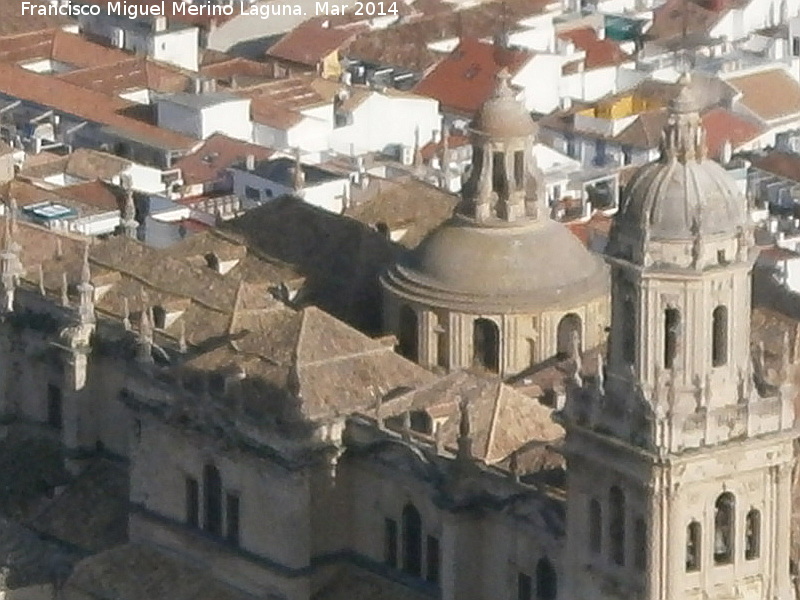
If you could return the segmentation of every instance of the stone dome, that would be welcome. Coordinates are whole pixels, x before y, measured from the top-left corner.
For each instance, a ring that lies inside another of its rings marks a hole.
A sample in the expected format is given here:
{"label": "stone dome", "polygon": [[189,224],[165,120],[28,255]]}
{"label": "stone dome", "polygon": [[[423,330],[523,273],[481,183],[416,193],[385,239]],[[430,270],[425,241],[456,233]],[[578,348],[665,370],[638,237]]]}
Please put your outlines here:
{"label": "stone dome", "polygon": [[537,127],[523,104],[516,99],[509,84],[510,76],[508,70],[504,68],[498,75],[499,84],[494,93],[481,107],[475,116],[471,125],[471,130],[489,137],[503,138],[514,137],[526,137],[534,135],[537,131]]}
{"label": "stone dome", "polygon": [[747,222],[745,202],[737,186],[725,169],[710,159],[682,163],[678,161],[658,161],[642,167],[633,177],[626,188],[619,216],[617,217],[618,227],[645,234],[652,240],[674,241],[691,240],[698,234],[704,236],[726,235],[733,236]]}
{"label": "stone dome", "polygon": [[606,269],[602,260],[588,251],[566,227],[549,219],[533,220],[523,225],[476,226],[469,218],[458,215],[435,230],[410,254],[386,274],[385,284],[399,295],[425,304],[473,312],[490,311],[504,313],[522,312],[578,303],[604,293],[608,285]]}
{"label": "stone dome", "polygon": [[699,105],[692,93],[690,76],[686,75],[680,80],[681,90],[670,106],[670,114],[662,136],[661,157],[639,169],[627,185],[609,242],[612,249],[618,247],[619,238],[624,237],[629,241],[638,240],[643,244],[645,240],[666,242],[691,241],[700,237],[737,236],[748,223],[746,202],[736,183],[723,167],[707,157],[705,135],[699,112]]}

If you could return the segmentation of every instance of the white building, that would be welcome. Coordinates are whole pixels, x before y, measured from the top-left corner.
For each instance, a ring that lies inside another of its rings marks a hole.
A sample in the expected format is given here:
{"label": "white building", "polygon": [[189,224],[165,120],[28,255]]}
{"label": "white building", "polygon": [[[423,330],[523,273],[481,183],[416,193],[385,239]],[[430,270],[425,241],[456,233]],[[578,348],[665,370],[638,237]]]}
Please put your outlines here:
{"label": "white building", "polygon": [[256,162],[248,158],[243,165],[237,165],[231,169],[234,193],[241,201],[242,209],[247,210],[274,199],[287,195],[301,196],[305,202],[338,214],[342,212],[350,193],[350,180],[348,176],[334,173],[313,165],[303,164],[290,158],[280,158]]}
{"label": "white building", "polygon": [[103,13],[99,15],[85,15],[80,18],[80,32],[105,40],[109,45],[138,54],[143,54],[154,60],[171,64],[190,71],[197,71],[199,63],[199,28],[178,23],[168,23],[167,18],[162,16],[149,19],[133,19],[120,15]]}
{"label": "white building", "polygon": [[162,96],[156,101],[158,126],[196,138],[206,139],[215,133],[221,133],[235,139],[252,141],[253,131],[250,116],[250,99],[223,92],[212,92],[210,93],[178,93]]}

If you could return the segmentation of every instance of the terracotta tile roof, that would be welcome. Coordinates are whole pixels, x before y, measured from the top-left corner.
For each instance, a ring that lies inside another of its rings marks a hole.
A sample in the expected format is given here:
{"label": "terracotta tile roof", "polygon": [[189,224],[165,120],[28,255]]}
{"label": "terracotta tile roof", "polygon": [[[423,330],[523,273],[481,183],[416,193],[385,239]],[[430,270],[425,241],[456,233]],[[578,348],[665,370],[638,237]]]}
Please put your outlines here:
{"label": "terracotta tile roof", "polygon": [[156,63],[143,57],[135,57],[114,63],[72,71],[58,76],[62,80],[90,89],[112,95],[116,95],[127,91],[145,89],[165,93],[186,91],[191,82],[191,78],[183,72],[165,65]]}
{"label": "terracotta tile roof", "polygon": [[778,150],[774,150],[763,156],[755,155],[749,158],[753,167],[796,182],[800,182],[800,155],[793,153]]}
{"label": "terracotta tile roof", "polygon": [[663,130],[667,120],[667,111],[663,110],[658,110],[654,111],[650,111],[639,114],[635,121],[614,138],[615,141],[623,145],[629,145],[637,148],[650,149],[655,148],[659,146]]}
{"label": "terracotta tile roof", "polygon": [[616,41],[609,39],[599,39],[594,28],[586,27],[571,30],[560,33],[559,37],[570,40],[577,49],[585,51],[586,55],[584,63],[585,69],[592,69],[609,66],[618,65],[631,59],[629,55],[624,52]]}
{"label": "terracotta tile roof", "polygon": [[709,156],[715,159],[719,159],[725,143],[728,140],[734,150],[743,144],[749,142],[765,132],[765,128],[726,109],[718,107],[711,110],[702,115],[702,120],[706,133],[706,140]]}
{"label": "terracotta tile roof", "polygon": [[314,20],[302,24],[291,31],[284,36],[265,53],[267,57],[315,68],[320,61],[335,51],[341,49],[355,39],[360,32],[366,31],[366,27],[359,26],[351,27],[324,27]]}
{"label": "terracotta tile roof", "polygon": [[743,0],[721,0],[712,2],[696,0],[668,0],[654,11],[652,25],[646,34],[648,39],[655,40],[665,40],[682,36],[685,28],[687,34],[708,33],[731,8],[743,3]]}
{"label": "terracotta tile roof", "polygon": [[796,258],[800,257],[800,254],[789,249],[778,246],[770,246],[761,249],[759,255],[760,260],[762,257],[772,261],[796,259]]}
{"label": "terracotta tile roof", "polygon": [[401,180],[371,177],[365,190],[354,189],[350,204],[344,214],[372,227],[382,223],[392,232],[404,232],[398,241],[406,247],[413,248],[431,231],[450,217],[459,201],[458,197],[415,179],[410,178]]}
{"label": "terracotta tile roof", "polygon": [[782,68],[776,68],[747,75],[726,79],[727,83],[731,85],[742,93],[741,103],[759,117],[768,122],[779,121],[788,117],[795,117],[800,115],[800,84]]}
{"label": "terracotta tile roof", "polygon": [[503,68],[507,68],[513,76],[533,57],[533,53],[528,51],[502,48],[473,38],[462,39],[453,52],[444,59],[414,87],[415,93],[437,99],[443,108],[471,116],[490,96],[495,87],[497,73]]}
{"label": "terracotta tile roof", "polygon": [[20,3],[16,2],[5,1],[0,3],[0,35],[5,36],[62,27],[69,25],[73,23],[70,19],[64,17],[29,15],[21,15]]}
{"label": "terracotta tile roof", "polygon": [[72,199],[97,209],[104,211],[113,211],[120,210],[123,197],[118,188],[101,181],[91,181],[89,182],[72,185],[59,188],[54,192],[61,198]]}
{"label": "terracotta tile roof", "polygon": [[143,139],[165,148],[181,150],[193,147],[198,141],[187,137],[123,115],[122,111],[134,105],[129,102],[77,86],[66,81],[32,72],[7,64],[0,64],[0,93],[16,98],[52,108],[90,121],[108,125],[138,139]]}
{"label": "terracotta tile roof", "polygon": [[218,181],[224,174],[226,169],[235,163],[240,161],[250,154],[254,155],[256,160],[265,160],[274,154],[274,150],[261,146],[233,139],[221,134],[214,134],[193,152],[174,163],[172,167],[181,169],[185,186]]}
{"label": "terracotta tile roof", "polygon": [[239,233],[250,247],[291,266],[314,282],[313,291],[308,300],[339,318],[369,332],[379,329],[381,292],[378,280],[379,275],[397,256],[401,248],[370,227],[354,219],[332,213],[288,196],[270,202],[226,223],[223,229]]}
{"label": "terracotta tile roof", "polygon": [[[507,0],[503,2],[482,2],[472,7],[456,10],[452,4],[435,5],[428,13],[409,18],[389,28],[376,30],[360,35],[343,53],[348,57],[378,64],[405,68],[419,72],[425,72],[443,58],[443,54],[429,49],[428,43],[455,38],[490,38],[500,32],[502,21],[514,22],[543,12],[550,0]],[[417,1],[414,7],[419,9]]]}
{"label": "terracotta tile roof", "polygon": [[80,148],[75,150],[68,156],[64,170],[66,174],[83,179],[92,180],[97,179],[109,182],[132,165],[132,162],[112,154],[90,149]]}
{"label": "terracotta tile roof", "polygon": [[321,105],[332,101],[320,95],[313,85],[314,77],[302,76],[268,82],[248,89],[236,90],[237,94],[251,99],[251,117],[257,122],[270,126],[284,129],[299,123],[303,118],[299,111],[303,109]]}
{"label": "terracotta tile roof", "polygon": [[253,78],[258,80],[271,79],[273,71],[272,66],[265,63],[255,61],[240,57],[229,57],[225,54],[225,58],[219,57],[215,62],[201,66],[199,72],[201,76],[214,79],[220,81],[224,81],[232,83],[240,79]]}
{"label": "terracotta tile roof", "polygon": [[474,456],[490,464],[502,461],[525,445],[533,441],[552,441],[564,437],[564,429],[552,420],[552,410],[542,405],[534,398],[527,396],[508,386],[494,376],[461,371],[448,375],[384,403],[384,415],[401,415],[407,411],[423,410],[432,416],[444,414],[450,416],[441,425],[440,431],[446,448],[455,450],[459,433],[460,414],[459,403],[464,400],[468,403]]}
{"label": "terracotta tile roof", "polygon": [[[175,10],[175,6],[182,4],[167,1],[165,4],[167,21],[173,21],[185,25],[191,25],[206,29],[210,28],[212,24],[218,26],[230,21],[238,15],[238,11],[234,10],[232,15],[209,15],[203,14],[195,15],[183,14]],[[126,6],[138,6],[141,10],[153,5],[160,6],[162,0],[126,0]],[[108,5],[114,3],[114,0],[86,0],[89,2],[99,5],[107,10]],[[148,16],[141,19],[146,22]]]}
{"label": "terracotta tile roof", "polygon": [[132,55],[121,50],[101,45],[90,41],[82,36],[59,30],[34,32],[27,34],[0,38],[0,61],[12,63],[22,63],[40,59],[49,59],[70,65],[79,68],[86,68],[112,64],[131,59]]}
{"label": "terracotta tile roof", "polygon": [[[435,143],[431,140],[421,148],[420,151],[424,160],[428,161],[434,157],[441,154],[444,148],[442,141]],[[460,134],[450,134],[448,141],[449,148],[452,149],[470,145],[470,141],[468,137]]]}

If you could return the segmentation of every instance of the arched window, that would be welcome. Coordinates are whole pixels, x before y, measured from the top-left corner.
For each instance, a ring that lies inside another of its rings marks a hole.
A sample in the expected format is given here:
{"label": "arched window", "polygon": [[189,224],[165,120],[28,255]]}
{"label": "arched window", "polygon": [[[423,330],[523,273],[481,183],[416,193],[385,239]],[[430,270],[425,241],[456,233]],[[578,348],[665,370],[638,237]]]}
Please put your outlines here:
{"label": "arched window", "polygon": [[403,570],[410,575],[421,576],[422,566],[422,531],[421,518],[417,509],[411,504],[407,504],[403,510],[402,515]]}
{"label": "arched window", "polygon": [[634,557],[634,565],[637,570],[644,571],[647,563],[647,532],[646,523],[642,517],[636,519],[634,526],[634,548],[635,552]]}
{"label": "arched window", "polygon": [[499,372],[499,330],[497,325],[493,321],[481,318],[474,321],[473,338],[474,364],[487,370],[494,373]]}
{"label": "arched window", "polygon": [[153,315],[154,327],[160,329],[164,329],[166,324],[166,311],[163,307],[159,306],[155,306],[153,309]]}
{"label": "arched window", "polygon": [[664,313],[664,355],[663,360],[665,369],[673,369],[678,349],[678,339],[680,327],[680,312],[674,308],[667,308]]}
{"label": "arched window", "polygon": [[507,180],[505,162],[505,154],[502,152],[494,152],[492,158],[492,183],[493,191],[498,194],[498,196],[503,197],[508,194],[507,184]]}
{"label": "arched window", "polygon": [[599,554],[602,549],[602,512],[600,502],[596,499],[592,499],[589,504],[589,527],[590,549],[593,554]]}
{"label": "arched window", "polygon": [[745,559],[750,560],[758,558],[760,554],[760,512],[756,509],[751,509],[746,516],[745,533]]}
{"label": "arched window", "polygon": [[219,259],[217,255],[213,253],[208,253],[204,256],[207,266],[211,269],[217,272],[220,272],[220,263]]}
{"label": "arched window", "polygon": [[406,305],[400,309],[398,339],[399,345],[398,349],[400,354],[409,359],[416,362],[418,359],[418,320],[416,312],[410,306]]}
{"label": "arched window", "polygon": [[692,521],[687,527],[686,550],[686,572],[699,571],[701,564],[701,525],[696,521]]}
{"label": "arched window", "polygon": [[204,527],[207,532],[218,537],[222,534],[222,491],[221,478],[218,469],[213,465],[206,465],[204,469],[204,475],[203,479],[204,489],[204,503],[205,507],[204,516]]}
{"label": "arched window", "polygon": [[712,314],[712,363],[715,367],[727,364],[728,344],[728,314],[727,307],[720,305],[715,308]]}
{"label": "arched window", "polygon": [[429,414],[423,410],[410,411],[410,426],[411,430],[429,435],[433,433],[433,423]]}
{"label": "arched window", "polygon": [[555,600],[557,596],[557,574],[551,562],[546,558],[542,558],[537,562],[536,573],[536,594],[537,600]]}
{"label": "arched window", "polygon": [[732,563],[734,555],[734,529],[735,507],[735,497],[729,492],[725,492],[718,497],[715,503],[714,560],[717,565]]}
{"label": "arched window", "polygon": [[557,354],[561,357],[570,356],[573,352],[573,337],[577,334],[578,346],[578,351],[582,352],[582,341],[581,337],[582,327],[582,322],[580,317],[573,312],[564,316],[559,322],[557,329]]}
{"label": "arched window", "polygon": [[625,502],[624,493],[617,487],[615,486],[610,489],[609,498],[609,539],[611,547],[611,558],[614,563],[620,566],[625,565]]}

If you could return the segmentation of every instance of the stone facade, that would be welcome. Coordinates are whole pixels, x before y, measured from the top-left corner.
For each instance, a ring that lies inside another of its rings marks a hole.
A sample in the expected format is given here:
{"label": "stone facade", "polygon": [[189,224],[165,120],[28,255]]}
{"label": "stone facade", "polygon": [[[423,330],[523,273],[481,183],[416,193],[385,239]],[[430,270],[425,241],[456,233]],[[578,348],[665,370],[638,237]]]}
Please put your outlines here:
{"label": "stone facade", "polygon": [[660,160],[641,169],[634,178],[609,240],[613,311],[607,376],[591,382],[576,380],[570,390],[565,413],[569,497],[567,503],[567,597],[672,599],[677,598],[792,598],[789,564],[793,442],[796,436],[791,386],[768,386],[761,365],[751,368],[750,343],[751,272],[755,255],[746,201],[720,167],[706,158],[702,130],[688,79],[671,108]]}
{"label": "stone facade", "polygon": [[581,349],[602,345],[608,323],[607,274],[600,260],[588,252],[568,230],[548,217],[542,175],[532,160],[536,127],[508,85],[506,72],[502,74],[495,94],[481,108],[472,125],[473,163],[470,176],[462,191],[463,200],[454,217],[427,236],[411,254],[398,262],[384,277],[386,329],[398,335],[401,353],[424,366],[449,371],[478,366],[507,377],[522,372],[558,354],[571,354],[574,334]]}

